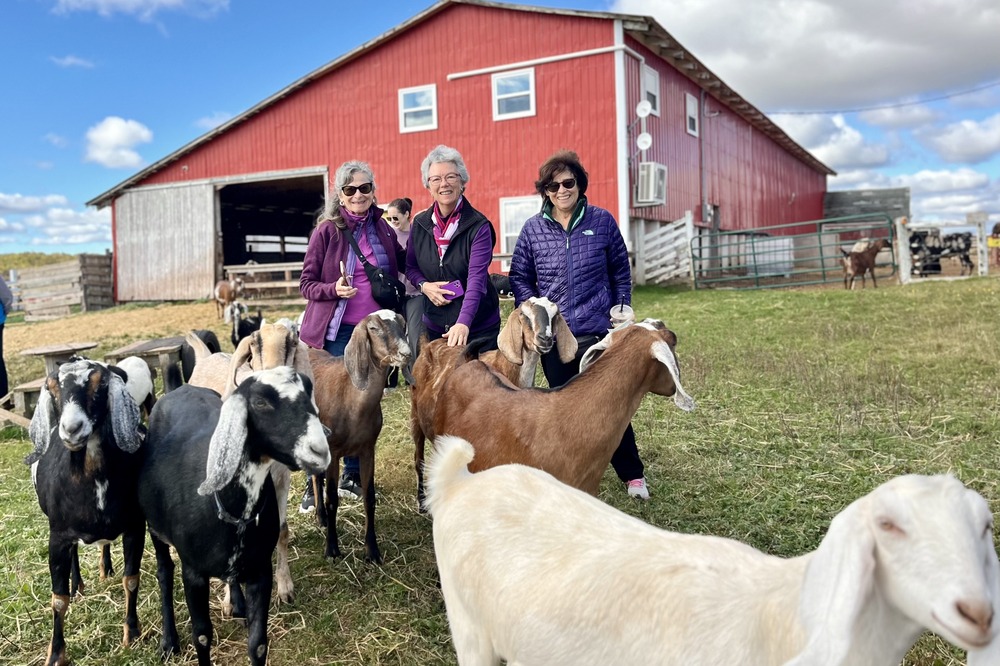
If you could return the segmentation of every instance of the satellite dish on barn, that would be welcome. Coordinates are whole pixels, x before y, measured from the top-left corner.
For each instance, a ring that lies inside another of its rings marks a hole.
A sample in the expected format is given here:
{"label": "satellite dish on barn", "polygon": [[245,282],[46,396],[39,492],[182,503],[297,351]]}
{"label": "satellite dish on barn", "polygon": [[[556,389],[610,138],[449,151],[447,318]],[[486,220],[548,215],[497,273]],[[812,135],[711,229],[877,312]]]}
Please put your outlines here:
{"label": "satellite dish on barn", "polygon": [[649,149],[652,145],[653,141],[651,135],[647,132],[641,132],[636,138],[636,143],[637,147],[641,150],[645,150]]}
{"label": "satellite dish on barn", "polygon": [[652,107],[651,103],[647,100],[643,100],[637,104],[635,111],[636,115],[640,118],[645,118],[649,116],[652,111]]}

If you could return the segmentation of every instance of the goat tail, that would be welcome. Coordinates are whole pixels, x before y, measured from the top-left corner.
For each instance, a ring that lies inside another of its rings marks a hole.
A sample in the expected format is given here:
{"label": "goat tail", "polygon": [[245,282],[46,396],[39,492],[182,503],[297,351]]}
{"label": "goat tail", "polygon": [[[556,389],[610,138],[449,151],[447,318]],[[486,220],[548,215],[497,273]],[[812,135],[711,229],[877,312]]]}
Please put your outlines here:
{"label": "goat tail", "polygon": [[497,348],[497,339],[489,336],[484,336],[472,339],[468,342],[463,353],[456,358],[455,363],[456,367],[465,363],[471,360],[477,360],[482,352]]}
{"label": "goat tail", "polygon": [[454,483],[469,476],[468,466],[474,458],[474,449],[468,441],[460,437],[449,435],[443,435],[435,438],[435,455],[425,464],[426,487],[426,497],[425,504],[432,516],[436,513],[449,489]]}

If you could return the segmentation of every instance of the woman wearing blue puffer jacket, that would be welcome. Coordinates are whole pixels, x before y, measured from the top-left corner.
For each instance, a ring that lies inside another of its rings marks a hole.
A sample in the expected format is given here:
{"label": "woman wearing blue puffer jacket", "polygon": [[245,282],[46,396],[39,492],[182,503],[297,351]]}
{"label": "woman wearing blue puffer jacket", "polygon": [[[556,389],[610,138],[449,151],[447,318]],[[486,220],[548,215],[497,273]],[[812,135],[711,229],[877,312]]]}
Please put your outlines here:
{"label": "woman wearing blue puffer jacket", "polygon": [[[610,311],[613,305],[631,304],[631,271],[626,247],[614,217],[606,210],[589,204],[585,196],[589,177],[574,151],[560,151],[548,159],[539,169],[539,180],[534,184],[543,201],[541,211],[526,221],[518,237],[512,259],[509,275],[515,298],[515,307],[531,297],[544,297],[557,304],[579,346],[576,358],[568,364],[561,363],[556,351],[541,356],[542,369],[551,388],[561,386],[579,373],[579,364],[584,352],[605,336],[611,326]],[[610,462],[630,495],[645,500],[649,498],[642,461],[639,457],[633,427],[629,424]]]}

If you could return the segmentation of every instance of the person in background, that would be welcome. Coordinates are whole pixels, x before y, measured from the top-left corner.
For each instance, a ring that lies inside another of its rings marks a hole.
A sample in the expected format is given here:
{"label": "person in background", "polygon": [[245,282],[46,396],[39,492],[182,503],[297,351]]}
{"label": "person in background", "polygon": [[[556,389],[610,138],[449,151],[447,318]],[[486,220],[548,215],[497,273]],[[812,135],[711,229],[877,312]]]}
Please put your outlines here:
{"label": "person in background", "polygon": [[[542,164],[535,187],[542,200],[541,211],[526,221],[517,239],[509,273],[516,308],[530,297],[546,297],[557,305],[579,345],[577,357],[568,364],[562,363],[555,351],[542,355],[541,362],[549,387],[560,387],[579,373],[580,360],[585,352],[607,334],[611,324],[610,311],[613,305],[631,305],[631,272],[627,249],[615,219],[607,210],[589,204],[585,195],[588,185],[588,175],[574,151],[559,151]],[[646,500],[649,495],[632,425],[629,424],[610,462],[631,496]]]}
{"label": "person in background", "polygon": [[[355,327],[365,317],[381,308],[372,296],[371,287],[362,263],[353,250],[346,234],[352,234],[366,260],[392,274],[398,273],[405,259],[405,252],[397,240],[394,231],[382,217],[382,211],[375,205],[375,182],[372,169],[366,162],[348,160],[335,171],[333,185],[324,209],[309,240],[300,279],[300,292],[307,302],[300,329],[300,339],[311,347],[323,349],[334,356],[343,356]],[[338,495],[347,498],[360,498],[359,460],[355,457],[345,457],[343,472],[339,482]],[[315,508],[314,484],[308,483],[299,511],[308,512]]]}
{"label": "person in background", "polygon": [[[405,266],[404,271],[399,274],[406,288],[406,296],[405,313],[407,332],[407,339],[411,350],[417,350],[419,336],[423,329],[422,322],[422,305],[419,290],[405,277]],[[402,247],[407,248],[411,227],[411,220],[412,200],[408,198],[399,198],[394,200],[387,206],[383,217],[395,231],[397,239]],[[395,388],[398,384],[399,368],[392,368],[387,378],[387,388]],[[412,357],[407,368],[412,371]]]}
{"label": "person in background", "polygon": [[[445,338],[449,346],[463,345],[473,338],[485,338],[489,340],[482,350],[495,349],[501,325],[498,294],[488,276],[496,238],[493,225],[483,214],[474,208],[464,195],[469,179],[468,171],[460,153],[455,148],[439,145],[430,151],[421,166],[422,181],[433,199],[432,207],[414,216],[406,252],[406,276],[422,293],[422,318],[429,340]],[[447,286],[452,281],[455,287]]]}
{"label": "person in background", "polygon": [[4,358],[3,345],[3,332],[5,323],[8,315],[11,310],[13,302],[13,298],[12,293],[2,276],[0,276],[0,398],[7,396],[9,392],[9,381]]}

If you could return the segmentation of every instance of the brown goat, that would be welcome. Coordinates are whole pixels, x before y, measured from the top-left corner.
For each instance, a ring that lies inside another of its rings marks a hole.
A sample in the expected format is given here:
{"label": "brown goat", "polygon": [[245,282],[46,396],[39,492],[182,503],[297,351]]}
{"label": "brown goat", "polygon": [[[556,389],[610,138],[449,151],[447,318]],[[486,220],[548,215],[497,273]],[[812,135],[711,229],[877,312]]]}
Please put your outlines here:
{"label": "brown goat", "polygon": [[215,285],[214,292],[214,297],[216,302],[218,314],[223,319],[227,308],[242,295],[244,287],[244,281],[240,278],[236,278],[231,280],[221,280]]}
{"label": "brown goat", "polygon": [[[478,358],[519,387],[533,386],[537,365],[541,355],[549,352],[555,345],[562,361],[568,364],[577,354],[577,342],[556,305],[547,299],[532,297],[511,312],[498,338],[498,349],[484,353]],[[465,345],[448,347],[446,340],[440,339],[420,346],[421,352],[413,366],[413,387],[411,395],[411,434],[414,444],[414,463],[418,487],[418,506],[422,511],[424,494],[423,473],[426,439],[433,441],[435,434],[433,426],[435,408],[441,389],[453,369],[460,363],[466,349]]]}
{"label": "brown goat", "polygon": [[457,366],[443,388],[434,419],[435,433],[462,437],[472,443],[476,454],[469,471],[478,471],[503,464],[518,463],[542,469],[567,484],[596,495],[602,477],[625,430],[647,392],[674,397],[675,405],[689,412],[695,404],[680,385],[679,369],[674,352],[677,337],[660,321],[648,320],[617,328],[583,355],[580,374],[558,389],[516,388],[477,359]]}
{"label": "brown goat", "polygon": [[874,270],[877,255],[881,250],[890,246],[890,242],[884,238],[880,238],[869,244],[867,248],[859,251],[846,252],[842,249],[844,272],[844,283],[845,289],[853,289],[856,278],[860,277],[862,281],[862,287],[865,288],[865,273],[870,273],[873,284],[873,288],[877,288]]}
{"label": "brown goat", "polygon": [[379,310],[363,319],[356,327],[342,357],[334,357],[322,350],[310,349],[309,355],[315,379],[314,395],[321,421],[331,431],[327,438],[333,460],[326,472],[326,487],[334,490],[326,494],[325,503],[322,485],[316,484],[316,511],[320,524],[326,527],[326,557],[341,556],[336,530],[336,517],[339,499],[336,489],[340,472],[339,459],[345,455],[359,457],[360,481],[366,517],[365,539],[366,561],[382,563],[375,530],[375,487],[374,480],[375,446],[383,424],[381,401],[388,371],[391,366],[402,368],[408,364],[411,352],[405,338],[403,317],[388,310]]}

